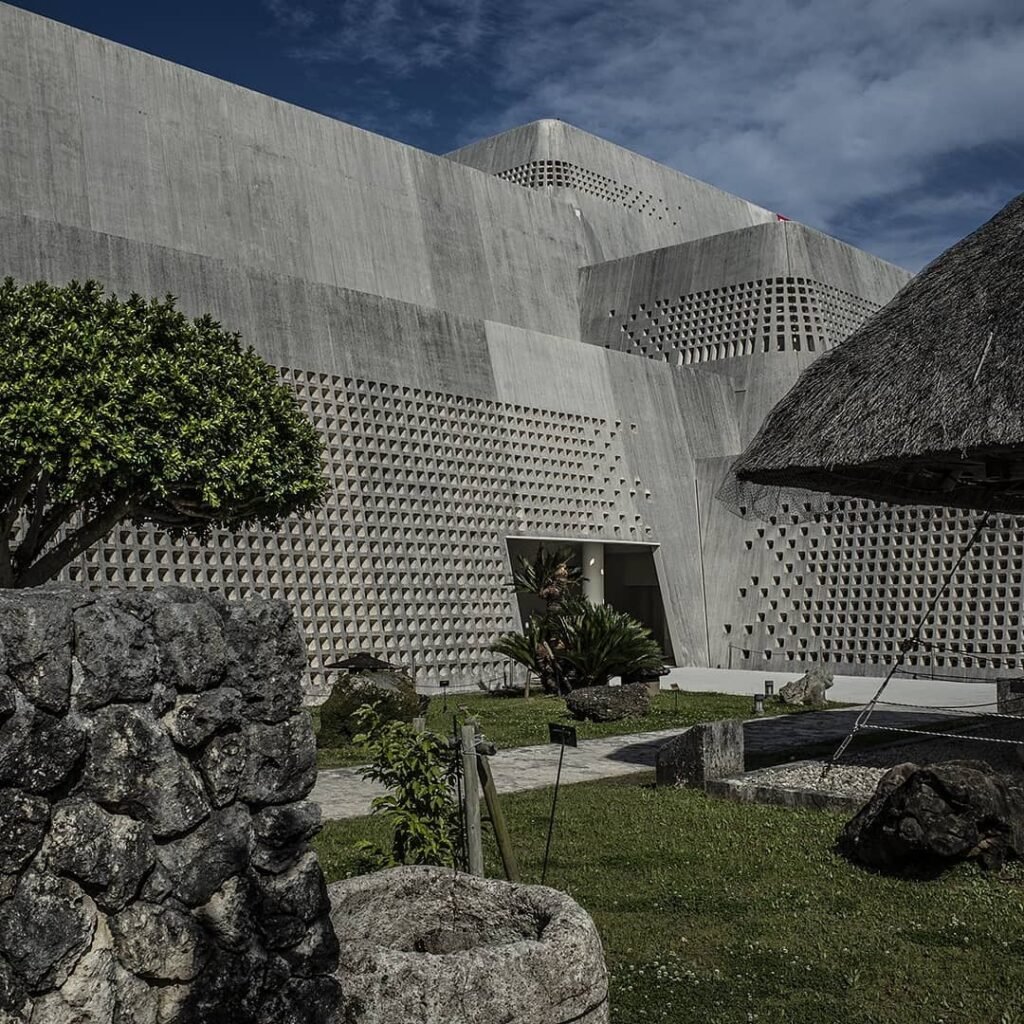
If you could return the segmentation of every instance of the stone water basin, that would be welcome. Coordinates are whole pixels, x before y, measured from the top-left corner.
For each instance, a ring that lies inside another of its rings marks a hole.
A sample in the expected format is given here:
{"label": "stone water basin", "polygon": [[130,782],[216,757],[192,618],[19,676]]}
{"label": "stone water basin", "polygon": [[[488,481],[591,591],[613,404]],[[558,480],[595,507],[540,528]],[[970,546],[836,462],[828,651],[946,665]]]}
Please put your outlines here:
{"label": "stone water basin", "polygon": [[341,949],[338,976],[344,999],[339,1024],[608,1024],[607,975],[600,938],[589,915],[567,895],[550,888],[487,880],[441,868],[405,866],[331,884],[331,916]]}

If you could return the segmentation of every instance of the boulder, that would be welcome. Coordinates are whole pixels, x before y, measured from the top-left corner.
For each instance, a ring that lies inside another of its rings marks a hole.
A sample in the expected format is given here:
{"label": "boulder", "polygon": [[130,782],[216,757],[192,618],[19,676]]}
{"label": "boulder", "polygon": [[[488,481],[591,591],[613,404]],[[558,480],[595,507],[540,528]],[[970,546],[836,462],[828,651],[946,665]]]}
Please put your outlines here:
{"label": "boulder", "polygon": [[976,761],[954,761],[922,767],[910,762],[896,766],[881,778],[873,797],[844,828],[838,840],[838,850],[849,859],[866,867],[893,873],[932,876],[960,860],[975,859],[988,869],[1000,866],[1006,859],[1024,856],[1024,788],[995,772],[987,763]]}
{"label": "boulder", "polygon": [[651,701],[650,693],[646,683],[634,683],[617,686],[595,686],[576,689],[565,697],[566,706],[570,714],[578,720],[590,720],[596,722],[616,721],[629,717],[641,717],[649,712]]}
{"label": "boulder", "polygon": [[158,677],[160,654],[148,624],[107,596],[76,610],[74,617],[73,689],[78,707],[83,710],[95,710],[113,703],[145,702],[149,700]]}
{"label": "boulder", "polygon": [[170,684],[181,692],[195,692],[207,690],[221,682],[228,667],[230,654],[226,634],[225,620],[229,607],[223,599],[212,595],[198,595],[185,590],[173,590],[150,611],[152,627],[159,644],[162,666]]}
{"label": "boulder", "polygon": [[783,686],[778,693],[779,701],[790,706],[809,706],[822,707],[827,703],[826,690],[833,686],[833,673],[821,665],[814,665],[800,678]]}
{"label": "boulder", "polygon": [[0,618],[3,624],[2,668],[31,702],[41,709],[60,715],[68,709],[71,687],[72,614],[76,600],[87,601],[92,599],[66,587],[54,587],[38,592],[30,603],[20,600],[17,591],[0,592]]}
{"label": "boulder", "polygon": [[296,627],[292,610],[282,602],[267,602],[256,599],[229,605],[224,635],[228,646],[226,677],[229,686],[239,691],[242,697],[244,713],[250,720],[266,723],[279,723],[295,714],[302,705],[302,682],[308,670],[308,658],[303,640]]}
{"label": "boulder", "polygon": [[246,761],[246,736],[240,732],[228,732],[213,737],[206,746],[198,762],[200,772],[210,801],[214,807],[223,807],[235,800]]}
{"label": "boulder", "polygon": [[22,875],[12,896],[0,903],[0,952],[12,966],[29,992],[39,992],[62,985],[90,944],[96,924],[96,908],[79,887],[69,880],[46,875],[29,869]]}
{"label": "boulder", "polygon": [[319,808],[303,800],[315,778],[315,745],[309,715],[301,708],[304,643],[288,606],[255,600],[230,606],[223,598],[175,587],[94,594],[65,586],[0,593],[0,1024],[112,1024],[328,1024],[337,1000],[337,951],[322,872],[308,842],[319,825]]}
{"label": "boulder", "polygon": [[281,804],[303,800],[311,790],[316,780],[316,745],[309,712],[302,710],[290,719],[273,725],[252,724],[247,731],[248,755],[240,782],[239,794],[243,800],[255,805]]}
{"label": "boulder", "polygon": [[295,851],[302,848],[319,832],[321,825],[320,805],[309,802],[301,802],[277,807],[273,806],[264,808],[254,815],[253,820],[256,841],[251,862],[260,871],[273,873],[281,871],[294,861]]}
{"label": "boulder", "polygon": [[210,952],[203,928],[192,915],[169,906],[149,904],[139,900],[109,920],[115,952],[119,961],[136,975],[154,982],[188,981],[196,977]]}
{"label": "boulder", "polygon": [[256,902],[252,880],[245,876],[232,876],[219,888],[206,903],[196,909],[195,916],[215,938],[220,945],[232,951],[242,950],[247,946],[255,931],[253,913]]}
{"label": "boulder", "polygon": [[172,895],[181,903],[189,907],[196,907],[207,902],[231,877],[247,872],[253,844],[253,834],[250,816],[245,805],[236,804],[215,812],[199,826],[173,843],[160,844],[156,856],[170,882]]}
{"label": "boulder", "polygon": [[176,750],[165,730],[144,710],[131,705],[115,704],[102,709],[89,718],[92,736],[82,777],[82,794],[105,806],[127,813],[148,823],[157,837],[181,833],[193,827],[208,816],[209,809],[198,773]]}
{"label": "boulder", "polygon": [[356,657],[341,662],[337,668],[345,667],[336,678],[326,701],[320,706],[318,744],[322,749],[346,745],[360,729],[353,716],[358,709],[367,704],[374,704],[383,719],[410,722],[420,713],[420,697],[416,691],[414,681],[408,673],[369,656]]}
{"label": "boulder", "polygon": [[261,913],[260,920],[264,943],[269,949],[279,949],[297,945],[307,934],[309,925],[325,914],[329,909],[326,886],[315,854],[311,849],[299,862],[280,874],[258,876],[258,887]]}
{"label": "boulder", "polygon": [[600,939],[591,918],[568,895],[549,888],[483,879],[441,868],[405,866],[343,881],[329,886],[333,922],[341,948],[337,977],[342,991],[342,1007],[337,1021],[351,1024],[493,1024],[500,1020],[528,1024],[604,1024],[608,1021],[607,976]]}
{"label": "boulder", "polygon": [[35,794],[45,794],[66,783],[85,751],[87,743],[86,734],[77,715],[54,715],[37,708],[16,691],[12,694],[15,711],[0,727],[0,786],[11,785]]}
{"label": "boulder", "polygon": [[225,687],[198,694],[187,694],[177,699],[172,710],[165,716],[164,723],[175,744],[188,751],[199,748],[219,732],[239,729],[243,723],[241,694],[232,688]]}

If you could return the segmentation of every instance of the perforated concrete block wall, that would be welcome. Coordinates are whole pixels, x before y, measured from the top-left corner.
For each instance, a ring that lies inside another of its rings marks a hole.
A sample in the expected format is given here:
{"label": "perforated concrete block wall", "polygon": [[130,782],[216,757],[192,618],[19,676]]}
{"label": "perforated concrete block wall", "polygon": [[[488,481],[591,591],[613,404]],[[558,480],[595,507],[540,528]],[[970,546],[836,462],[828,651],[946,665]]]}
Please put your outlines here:
{"label": "perforated concrete block wall", "polygon": [[498,172],[495,177],[530,189],[564,188],[599,198],[628,210],[667,222],[677,227],[684,208],[677,204],[673,206],[666,199],[568,161],[550,159],[530,161]]}
{"label": "perforated concrete block wall", "polygon": [[274,535],[257,532],[216,533],[210,546],[174,542],[154,529],[122,529],[107,543],[95,547],[65,574],[70,581],[143,587],[177,582],[223,592],[229,599],[256,594],[292,601],[303,621],[312,671],[312,698],[323,697],[331,678],[321,667],[363,650],[411,669],[420,687],[448,678],[455,685],[495,684],[503,677],[504,661],[487,649],[498,633],[519,627],[505,540],[508,535],[638,540],[650,537],[643,520],[637,480],[626,476],[620,423],[591,415],[531,407],[389,383],[285,369],[283,379],[293,385],[326,442],[329,497],[322,510]]}
{"label": "perforated concrete block wall", "polygon": [[755,352],[794,351],[821,352],[839,343],[882,305],[831,285],[800,276],[781,276],[745,281],[685,294],[660,296],[640,302],[625,310],[611,309],[607,312],[613,334],[604,346],[680,365],[747,356]]}
{"label": "perforated concrete block wall", "polygon": [[746,577],[737,590],[738,599],[755,598],[754,619],[727,626],[742,665],[797,669],[816,660],[870,674],[899,655],[900,645],[926,619],[919,646],[906,653],[906,669],[923,675],[988,676],[1024,666],[1024,523],[1011,517],[999,517],[981,535],[958,568],[958,559],[974,532],[981,514],[952,509],[891,507],[853,500],[817,522],[804,520],[805,510],[783,506],[777,516],[762,524],[752,524],[744,545],[754,562],[766,557],[771,570]]}

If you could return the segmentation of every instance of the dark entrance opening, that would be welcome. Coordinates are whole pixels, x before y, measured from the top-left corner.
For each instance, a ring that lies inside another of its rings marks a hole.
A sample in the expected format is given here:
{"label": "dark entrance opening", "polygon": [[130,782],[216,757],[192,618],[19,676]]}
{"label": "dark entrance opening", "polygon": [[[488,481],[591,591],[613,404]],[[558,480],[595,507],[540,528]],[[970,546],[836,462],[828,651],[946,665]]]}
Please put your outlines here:
{"label": "dark entrance opening", "polygon": [[[626,612],[648,627],[661,646],[668,664],[674,664],[674,660],[654,558],[654,545],[620,544],[604,542],[604,602],[620,611]],[[550,539],[507,538],[508,550],[512,564],[520,556],[532,561],[540,545],[547,550],[567,549],[571,555],[571,564],[582,565],[582,542]],[[525,621],[531,614],[543,611],[543,602],[529,595],[518,594],[518,605],[521,621]]]}

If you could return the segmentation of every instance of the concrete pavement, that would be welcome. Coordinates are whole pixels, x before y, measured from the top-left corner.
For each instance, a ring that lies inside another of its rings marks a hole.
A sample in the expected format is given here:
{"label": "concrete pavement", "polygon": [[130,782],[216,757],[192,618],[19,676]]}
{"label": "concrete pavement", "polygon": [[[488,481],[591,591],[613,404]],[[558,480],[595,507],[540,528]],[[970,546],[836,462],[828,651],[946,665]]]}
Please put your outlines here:
{"label": "concrete pavement", "polygon": [[[578,748],[566,748],[561,781],[568,784],[626,775],[653,768],[658,747],[683,730],[673,729],[581,741]],[[821,743],[838,744],[851,728],[857,708],[751,719],[745,723],[745,749],[748,757]],[[490,760],[499,794],[545,787],[554,784],[560,748],[552,745],[538,745],[500,751]],[[310,798],[320,803],[325,821],[368,815],[372,799],[385,791],[380,786],[362,778],[357,767],[322,770]],[[944,721],[945,716],[908,709],[890,709],[876,712],[872,723],[905,726]],[[697,685],[696,690],[709,688]]]}
{"label": "concrete pavement", "polygon": [[[885,700],[913,707],[961,707],[985,704],[994,711],[995,683],[950,682],[939,680],[894,678],[886,688]],[[683,691],[708,691],[738,694],[763,693],[764,680],[774,680],[776,692],[788,681],[798,678],[803,672],[786,672],[699,668],[672,668],[668,675],[662,678],[662,689],[670,689],[674,683]],[[882,682],[882,677],[872,677],[837,675],[828,694],[830,700],[858,704],[869,701]]]}

